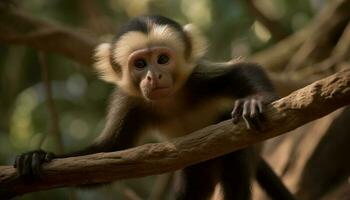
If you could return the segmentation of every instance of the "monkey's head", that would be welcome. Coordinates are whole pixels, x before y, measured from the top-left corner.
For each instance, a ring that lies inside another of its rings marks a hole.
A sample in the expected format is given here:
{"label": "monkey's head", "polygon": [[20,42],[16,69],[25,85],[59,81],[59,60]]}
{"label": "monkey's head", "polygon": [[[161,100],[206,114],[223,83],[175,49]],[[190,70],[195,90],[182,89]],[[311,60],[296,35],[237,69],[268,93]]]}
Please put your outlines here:
{"label": "monkey's head", "polygon": [[129,95],[141,97],[147,100],[158,100],[169,97],[177,91],[184,84],[199,60],[206,53],[206,42],[198,30],[192,25],[187,25],[183,28],[176,22],[170,19],[160,16],[141,16],[133,19],[120,30],[111,43],[104,43],[99,45],[96,50],[96,55],[97,61],[95,67],[100,74],[103,80],[114,83],[122,90]]}

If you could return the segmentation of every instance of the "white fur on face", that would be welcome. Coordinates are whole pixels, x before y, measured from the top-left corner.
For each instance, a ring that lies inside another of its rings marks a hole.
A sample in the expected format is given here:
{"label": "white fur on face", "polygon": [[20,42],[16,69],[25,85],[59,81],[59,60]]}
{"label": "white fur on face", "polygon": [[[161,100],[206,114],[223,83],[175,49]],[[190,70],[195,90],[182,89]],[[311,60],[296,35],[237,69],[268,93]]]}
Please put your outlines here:
{"label": "white fur on face", "polygon": [[130,54],[136,50],[153,46],[165,46],[170,48],[175,51],[177,56],[176,58],[178,65],[176,70],[182,71],[188,75],[193,68],[187,66],[185,62],[184,63],[183,53],[185,49],[185,45],[179,33],[171,27],[164,25],[160,26],[158,25],[150,24],[150,31],[147,35],[141,32],[132,31],[123,35],[119,41],[115,45],[115,53],[113,59],[122,66],[122,71],[123,75],[121,80],[116,81],[119,87],[123,89],[132,95],[140,95],[139,89],[134,87],[130,81],[130,70],[128,66],[128,58]]}
{"label": "white fur on face", "polygon": [[165,46],[170,48],[176,52],[177,57],[175,58],[177,62],[177,66],[175,70],[177,71],[177,83],[173,86],[176,90],[180,88],[192,72],[198,60],[205,54],[207,45],[205,39],[193,25],[186,25],[184,29],[190,40],[192,46],[192,50],[189,61],[184,60],[185,44],[179,33],[171,27],[166,25],[159,25],[152,23],[148,24],[150,30],[148,34],[136,31],[131,31],[123,35],[114,45],[114,55],[112,55],[112,59],[122,67],[122,74],[118,76],[110,64],[110,60],[109,60],[111,44],[106,43],[102,44],[97,47],[95,57],[96,55],[97,60],[95,67],[103,80],[117,84],[122,89],[129,94],[135,96],[140,96],[139,88],[136,88],[130,79],[130,70],[128,66],[128,59],[130,54],[136,50],[146,48],[153,46]]}
{"label": "white fur on face", "polygon": [[197,62],[199,58],[200,59],[206,54],[208,46],[206,39],[195,25],[191,24],[187,24],[183,28],[185,32],[190,39],[192,46],[191,59],[194,61],[192,62]]}
{"label": "white fur on face", "polygon": [[147,35],[141,32],[133,31],[127,33],[121,37],[119,41],[115,45],[115,54],[113,57],[117,63],[123,66],[127,66],[128,56],[134,51],[140,49],[149,47],[153,45],[163,45],[175,50],[177,54],[184,51],[184,47],[185,49],[184,43],[178,33],[168,26],[150,25],[150,31]]}
{"label": "white fur on face", "polygon": [[108,82],[110,82],[114,83],[118,79],[117,75],[110,64],[109,56],[110,52],[110,47],[112,46],[108,43],[103,43],[99,45],[98,45],[95,51],[96,52],[95,55],[96,62],[95,62],[94,66],[100,76],[100,78]]}

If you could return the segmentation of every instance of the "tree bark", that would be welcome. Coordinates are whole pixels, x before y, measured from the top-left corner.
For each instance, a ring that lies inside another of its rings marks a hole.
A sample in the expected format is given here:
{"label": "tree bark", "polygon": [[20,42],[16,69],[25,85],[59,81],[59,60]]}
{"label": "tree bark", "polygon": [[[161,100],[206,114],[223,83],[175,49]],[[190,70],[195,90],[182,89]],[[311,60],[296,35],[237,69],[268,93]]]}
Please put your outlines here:
{"label": "tree bark", "polygon": [[264,131],[258,132],[251,130],[247,130],[243,122],[233,126],[231,120],[224,121],[218,124],[210,126],[183,137],[161,143],[148,144],[126,150],[107,153],[101,153],[84,156],[56,159],[47,164],[43,165],[42,173],[42,179],[40,180],[27,183],[20,179],[12,166],[0,166],[0,196],[7,198],[31,192],[54,188],[107,182],[124,179],[133,178],[157,174],[172,171],[228,153],[285,133],[313,120],[317,119],[337,109],[350,103],[350,68],[349,68],[305,87],[283,98],[272,103],[266,110],[266,115],[267,119]]}

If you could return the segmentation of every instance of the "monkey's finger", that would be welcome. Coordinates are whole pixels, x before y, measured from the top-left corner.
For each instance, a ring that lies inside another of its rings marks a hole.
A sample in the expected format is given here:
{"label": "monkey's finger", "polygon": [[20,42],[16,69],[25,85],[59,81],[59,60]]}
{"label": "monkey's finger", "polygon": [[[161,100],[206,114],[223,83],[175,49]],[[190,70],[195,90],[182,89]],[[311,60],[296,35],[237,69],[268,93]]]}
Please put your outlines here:
{"label": "monkey's finger", "polygon": [[251,118],[248,116],[244,117],[246,116],[243,116],[243,119],[245,123],[247,128],[251,130],[255,130],[255,128],[256,130],[255,125]]}
{"label": "monkey's finger", "polygon": [[242,113],[242,101],[240,100],[236,100],[234,106],[233,110],[231,114],[232,120],[233,123],[236,124],[238,123]]}
{"label": "monkey's finger", "polygon": [[[266,128],[265,124],[265,120],[266,120],[265,116],[263,112],[258,112],[256,117],[254,118],[256,118],[256,122],[258,126],[258,129],[256,130],[262,131]],[[263,105],[262,101],[257,101],[257,102],[256,106],[259,111],[263,111],[264,107],[264,103]]]}
{"label": "monkey's finger", "polygon": [[253,118],[250,118],[249,122],[250,121],[251,123],[250,124],[253,130],[260,131],[264,130],[263,129],[263,124],[259,116]]}
{"label": "monkey's finger", "polygon": [[249,101],[245,101],[243,105],[243,111],[242,116],[248,129],[252,129],[250,119],[250,113],[249,111],[250,103]]}
{"label": "monkey's finger", "polygon": [[33,153],[32,158],[31,165],[32,173],[34,177],[35,178],[39,178],[41,175],[41,165],[43,161],[43,156],[39,154],[41,153],[35,152],[37,153]]}
{"label": "monkey's finger", "polygon": [[14,168],[18,168],[19,166],[20,161],[21,159],[21,155],[17,155],[15,159],[14,166],[13,164]]}
{"label": "monkey's finger", "polygon": [[236,100],[234,104],[234,107],[231,114],[232,114],[232,118],[236,113],[238,113],[241,106],[241,100]]}
{"label": "monkey's finger", "polygon": [[261,113],[259,113],[259,100],[252,99],[250,103],[250,120],[248,121],[252,122],[250,124],[252,128],[252,129],[260,131],[262,130],[262,123],[260,117],[261,119]]}
{"label": "monkey's finger", "polygon": [[259,113],[263,113],[264,111],[264,106],[261,100],[258,100],[257,103],[258,108],[259,112]]}
{"label": "monkey's finger", "polygon": [[50,162],[54,157],[54,154],[50,152],[46,152],[48,153],[45,153],[44,161],[46,162]]}
{"label": "monkey's finger", "polygon": [[258,114],[257,102],[258,104],[257,100],[253,99],[250,101],[250,118],[254,118],[258,117],[259,112]]}
{"label": "monkey's finger", "polygon": [[18,173],[21,175],[21,172],[22,174],[24,163],[23,165],[24,161],[24,157],[25,158],[23,154],[16,157],[16,165]]}
{"label": "monkey's finger", "polygon": [[266,121],[265,115],[264,113],[266,105],[261,101],[257,101],[257,106],[259,111],[258,114],[259,120],[262,122]]}
{"label": "monkey's finger", "polygon": [[20,174],[24,179],[28,179],[31,175],[32,174],[31,165],[31,154],[26,154],[24,157],[23,161],[22,170],[21,168]]}
{"label": "monkey's finger", "polygon": [[250,115],[250,101],[248,100],[246,101],[244,101],[243,106],[243,111],[242,116],[246,116]]}

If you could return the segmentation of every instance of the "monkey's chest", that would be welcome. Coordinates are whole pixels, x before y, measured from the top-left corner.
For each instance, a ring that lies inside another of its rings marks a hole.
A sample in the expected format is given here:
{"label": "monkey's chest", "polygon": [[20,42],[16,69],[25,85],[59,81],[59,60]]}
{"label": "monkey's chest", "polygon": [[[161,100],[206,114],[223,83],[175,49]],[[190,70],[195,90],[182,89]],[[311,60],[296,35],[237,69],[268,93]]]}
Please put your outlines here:
{"label": "monkey's chest", "polygon": [[167,120],[162,121],[162,123],[158,124],[156,128],[159,133],[164,136],[168,138],[172,138],[182,136],[218,122],[223,115],[224,114],[231,111],[233,107],[234,99],[224,98],[226,99],[217,99],[201,103],[198,105],[192,107],[177,111],[174,115],[170,115]]}

